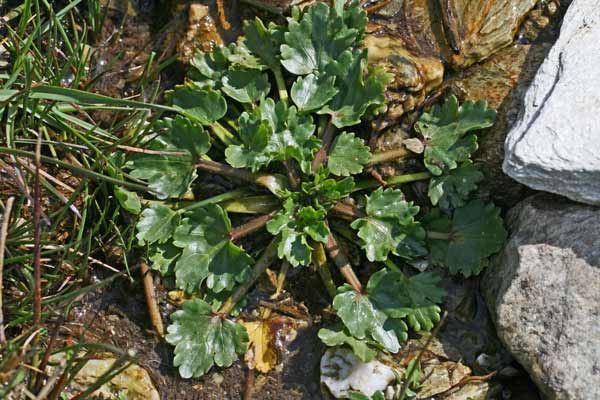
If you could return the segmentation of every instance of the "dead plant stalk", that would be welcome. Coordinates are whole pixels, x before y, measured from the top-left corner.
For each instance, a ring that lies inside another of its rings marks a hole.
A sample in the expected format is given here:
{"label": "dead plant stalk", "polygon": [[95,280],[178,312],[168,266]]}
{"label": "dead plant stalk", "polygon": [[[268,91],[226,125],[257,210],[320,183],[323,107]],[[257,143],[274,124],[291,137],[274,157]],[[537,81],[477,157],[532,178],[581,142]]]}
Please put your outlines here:
{"label": "dead plant stalk", "polygon": [[3,306],[3,279],[4,259],[7,234],[8,234],[8,227],[12,209],[15,199],[14,197],[11,197],[6,201],[4,213],[0,230],[0,345],[4,346],[6,343],[6,338],[4,328],[4,320],[2,308]]}

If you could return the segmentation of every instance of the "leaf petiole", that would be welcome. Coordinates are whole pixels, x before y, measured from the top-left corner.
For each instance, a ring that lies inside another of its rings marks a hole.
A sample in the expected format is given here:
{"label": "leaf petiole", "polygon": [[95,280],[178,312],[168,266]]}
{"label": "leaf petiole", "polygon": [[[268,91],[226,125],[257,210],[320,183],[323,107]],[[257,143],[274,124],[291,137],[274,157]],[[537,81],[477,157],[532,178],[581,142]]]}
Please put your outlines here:
{"label": "leaf petiole", "polygon": [[[386,184],[390,186],[408,183],[430,179],[432,175],[428,172],[419,172],[421,173],[406,174],[392,177],[385,179]],[[367,189],[376,188],[380,186],[380,183],[374,179],[366,179],[358,182],[353,189],[353,192],[360,191]]]}
{"label": "leaf petiole", "polygon": [[317,152],[314,157],[311,165],[311,169],[313,173],[317,171],[325,162],[333,140],[335,131],[335,125],[334,127],[331,117],[327,123],[322,134],[322,146]]}
{"label": "leaf petiole", "polygon": [[357,293],[362,293],[362,285],[352,268],[351,264],[346,256],[343,252],[333,234],[329,230],[329,233],[325,247],[329,256],[337,266],[345,280],[352,286]]}
{"label": "leaf petiole", "polygon": [[388,258],[384,262],[385,265],[392,270],[397,273],[401,274],[405,280],[408,279],[406,275],[404,273],[393,261]]}
{"label": "leaf petiole", "polygon": [[367,165],[370,166],[407,157],[412,154],[410,151],[403,147],[401,148],[388,150],[380,152],[373,153]]}
{"label": "leaf petiole", "polygon": [[427,231],[427,238],[435,240],[452,240],[453,238],[453,234],[451,233],[439,232],[431,231]]}
{"label": "leaf petiole", "polygon": [[220,308],[217,314],[226,315],[230,313],[233,308],[251,288],[258,279],[277,258],[278,239],[273,239],[264,251],[259,260],[255,263],[250,276],[244,283],[242,283]]}
{"label": "leaf petiole", "polygon": [[210,125],[211,130],[216,137],[224,144],[227,146],[240,144],[239,140],[226,128],[222,124],[217,121]]}
{"label": "leaf petiole", "polygon": [[313,250],[313,261],[321,279],[327,291],[331,298],[334,298],[337,292],[337,290],[334,282],[328,265],[324,248],[321,243],[316,243],[316,244]]}
{"label": "leaf petiole", "polygon": [[293,189],[298,189],[298,188],[300,184],[299,172],[297,166],[292,159],[286,159],[283,163],[287,171],[288,179]]}
{"label": "leaf petiole", "polygon": [[179,213],[184,213],[199,208],[203,207],[210,204],[215,204],[220,203],[226,201],[237,199],[249,193],[247,190],[242,189],[239,189],[217,195],[191,204],[178,210]]}
{"label": "leaf petiole", "polygon": [[231,241],[235,241],[244,237],[251,233],[255,232],[265,226],[275,215],[279,210],[274,210],[274,211],[256,218],[236,228],[232,229],[229,233],[229,237]]}
{"label": "leaf petiole", "polygon": [[288,104],[289,98],[287,90],[285,81],[280,67],[277,67],[272,70],[274,74],[278,91],[279,97],[282,102],[286,104]]}
{"label": "leaf petiole", "polygon": [[367,215],[361,210],[356,207],[346,204],[342,202],[338,202],[332,207],[331,211],[340,216],[352,220],[359,218],[365,218]]}
{"label": "leaf petiole", "polygon": [[280,203],[275,196],[268,195],[254,195],[246,196],[225,201],[222,206],[228,213],[253,214],[264,214],[272,211],[279,206]]}

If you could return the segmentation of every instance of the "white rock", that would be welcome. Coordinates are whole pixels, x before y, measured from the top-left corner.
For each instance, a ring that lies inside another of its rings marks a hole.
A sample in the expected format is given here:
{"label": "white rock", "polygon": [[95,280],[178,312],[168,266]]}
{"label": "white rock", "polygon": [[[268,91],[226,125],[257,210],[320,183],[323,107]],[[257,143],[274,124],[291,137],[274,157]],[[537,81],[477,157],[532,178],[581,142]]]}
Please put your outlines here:
{"label": "white rock", "polygon": [[364,363],[353,354],[351,350],[344,348],[331,348],[326,351],[321,361],[321,381],[329,390],[334,397],[339,399],[348,397],[348,391],[357,391],[371,397],[376,391],[384,391],[387,387],[395,378],[393,369],[378,361],[374,360],[368,363]]}
{"label": "white rock", "polygon": [[523,109],[519,119],[509,134],[505,143],[504,172],[516,180],[535,189],[559,194],[574,200],[590,204],[600,204],[600,5],[597,0],[574,0],[566,13],[559,38],[539,70],[526,95]]}

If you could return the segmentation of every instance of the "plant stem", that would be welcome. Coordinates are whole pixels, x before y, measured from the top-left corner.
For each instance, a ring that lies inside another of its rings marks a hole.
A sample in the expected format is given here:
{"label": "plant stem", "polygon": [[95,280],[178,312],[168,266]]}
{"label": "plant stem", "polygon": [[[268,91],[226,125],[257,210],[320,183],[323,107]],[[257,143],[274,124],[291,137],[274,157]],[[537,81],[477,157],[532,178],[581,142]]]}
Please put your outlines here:
{"label": "plant stem", "polygon": [[143,260],[140,264],[140,271],[142,278],[143,287],[150,319],[153,327],[156,332],[160,337],[164,337],[164,327],[157,302],[157,301],[152,274],[147,264]]}
{"label": "plant stem", "polygon": [[116,147],[121,150],[128,152],[146,154],[154,155],[177,156],[189,156],[189,153],[185,151],[170,151],[154,150],[136,147],[124,145],[117,145]]}
{"label": "plant stem", "polygon": [[276,288],[275,292],[271,297],[270,295],[270,299],[277,299],[280,295],[283,289],[286,277],[290,267],[290,263],[288,261],[284,261],[281,266],[280,270],[277,277]]}
{"label": "plant stem", "polygon": [[34,210],[33,214],[34,236],[34,254],[33,258],[34,270],[34,324],[37,328],[41,321],[41,220],[41,200],[40,181],[41,159],[41,135],[38,134],[38,138],[35,151],[35,165],[34,186]]}
{"label": "plant stem", "polygon": [[221,307],[218,312],[220,314],[227,315],[255,283],[258,279],[277,258],[277,253],[278,241],[274,238],[264,251],[260,258],[255,264],[248,280],[241,284],[232,295]]}
{"label": "plant stem", "polygon": [[255,183],[257,176],[245,170],[236,168],[217,162],[210,160],[201,159],[196,162],[196,167],[203,170],[221,175],[232,177],[243,180],[248,182]]}
{"label": "plant stem", "polygon": [[228,130],[224,126],[218,122],[214,122],[210,127],[212,131],[221,141],[226,146],[239,144],[239,140]]}
{"label": "plant stem", "polygon": [[221,205],[225,210],[232,213],[253,214],[264,214],[272,211],[280,205],[279,201],[274,196],[266,194],[268,195],[258,195],[248,196],[236,199],[226,201]]}
{"label": "plant stem", "polygon": [[332,122],[332,119],[330,118],[324,130],[322,137],[322,146],[315,155],[311,165],[311,169],[314,174],[318,169],[325,161],[327,157],[335,132],[335,128]]}
{"label": "plant stem", "polygon": [[395,272],[402,272],[400,268],[388,258],[388,259],[385,260],[384,263],[387,267],[391,269]]}
{"label": "plant stem", "polygon": [[451,240],[452,238],[452,233],[439,232],[431,231],[427,231],[427,238],[435,240]]}
{"label": "plant stem", "polygon": [[5,249],[5,245],[8,232],[8,228],[11,215],[11,213],[15,198],[11,197],[6,201],[2,223],[0,230],[0,346],[4,346],[6,343],[6,338],[4,329],[3,304],[3,273]]}
{"label": "plant stem", "polygon": [[313,250],[313,261],[321,279],[327,291],[331,298],[334,298],[337,292],[337,290],[332,277],[331,272],[327,264],[326,254],[322,243],[317,243]]}
{"label": "plant stem", "polygon": [[232,229],[229,233],[229,237],[231,241],[235,241],[248,235],[249,234],[258,230],[265,226],[276,214],[279,210],[275,210],[267,214],[263,215],[252,220],[236,228]]}
{"label": "plant stem", "polygon": [[284,189],[287,184],[283,176],[264,174],[254,174],[246,170],[232,167],[215,161],[203,159],[199,159],[196,163],[195,167],[205,171],[212,172],[217,174],[231,177],[239,179],[265,187],[276,195],[278,194],[278,191]]}
{"label": "plant stem", "polygon": [[288,159],[288,160],[283,161],[283,163],[287,171],[288,179],[292,188],[292,189],[297,190],[300,184],[300,182],[299,173],[296,165],[293,160]]}
{"label": "plant stem", "polygon": [[275,77],[277,87],[280,100],[287,105],[289,100],[285,81],[280,67],[277,67],[272,69]]}
{"label": "plant stem", "polygon": [[366,213],[356,207],[346,204],[342,202],[338,202],[331,209],[334,213],[351,220],[368,217]]}
{"label": "plant stem", "polygon": [[362,285],[353,270],[346,256],[340,248],[333,234],[329,230],[329,233],[325,247],[329,256],[337,266],[345,280],[353,287],[356,292],[362,293]]}
{"label": "plant stem", "polygon": [[393,271],[401,275],[403,280],[407,282],[409,278],[406,275],[393,261],[388,258],[384,262],[385,265]]}
{"label": "plant stem", "polygon": [[177,211],[182,213],[194,210],[195,209],[203,207],[210,204],[214,204],[226,201],[231,200],[237,199],[249,193],[247,190],[241,189],[238,189],[208,198],[191,204]]}
{"label": "plant stem", "polygon": [[[419,173],[407,174],[396,176],[385,179],[386,184],[390,186],[408,183],[418,181],[430,179],[432,175],[428,172],[421,172]],[[374,179],[366,179],[358,182],[354,187],[353,191],[359,191],[367,189],[376,188],[381,184]]]}
{"label": "plant stem", "polygon": [[252,400],[252,396],[254,383],[255,379],[255,373],[254,368],[249,367],[248,365],[248,370],[247,377],[245,385],[244,394],[243,400]]}
{"label": "plant stem", "polygon": [[389,150],[372,154],[371,158],[367,164],[367,166],[370,166],[394,160],[405,157],[411,154],[411,152],[403,147],[402,148]]}

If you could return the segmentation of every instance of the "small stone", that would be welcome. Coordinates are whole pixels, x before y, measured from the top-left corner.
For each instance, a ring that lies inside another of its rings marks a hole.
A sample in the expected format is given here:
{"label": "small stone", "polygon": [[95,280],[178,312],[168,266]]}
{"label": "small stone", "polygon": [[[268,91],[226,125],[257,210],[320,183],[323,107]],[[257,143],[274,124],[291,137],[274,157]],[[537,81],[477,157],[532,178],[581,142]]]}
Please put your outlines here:
{"label": "small stone", "polygon": [[421,388],[417,394],[417,399],[426,399],[437,394],[443,393],[459,383],[464,377],[468,376],[471,372],[470,368],[462,364],[449,361],[438,364],[428,365],[423,369],[422,376],[427,377],[421,384]]}
{"label": "small stone", "polygon": [[490,385],[486,382],[473,382],[467,384],[463,386],[457,391],[444,398],[444,400],[485,400],[492,397],[488,397],[490,390]]}
{"label": "small stone", "polygon": [[503,368],[499,371],[498,376],[502,378],[513,378],[518,376],[522,373],[519,370],[511,366],[510,366]]}
{"label": "small stone", "polygon": [[420,139],[416,138],[411,138],[403,140],[403,143],[405,147],[414,153],[419,154],[423,153],[425,148],[424,144]]}
{"label": "small stone", "polygon": [[483,353],[476,358],[476,364],[484,369],[488,369],[493,365],[493,361],[491,357],[487,354]]}
{"label": "small stone", "polygon": [[357,391],[371,397],[376,391],[384,391],[395,378],[393,369],[378,361],[374,360],[368,363],[364,363],[353,354],[351,350],[344,348],[333,348],[328,349],[321,360],[321,381],[329,390],[334,397],[338,399],[347,397],[349,391]]}
{"label": "small stone", "polygon": [[181,61],[188,64],[198,49],[204,52],[210,52],[214,46],[223,46],[223,40],[218,31],[216,23],[210,14],[209,9],[205,4],[194,3],[190,5],[188,13],[188,22],[187,31],[178,43],[177,48],[178,56]]}
{"label": "small stone", "polygon": [[218,373],[214,373],[212,376],[212,378],[213,382],[217,385],[221,385],[224,380],[224,376]]}
{"label": "small stone", "polygon": [[[93,393],[93,396],[104,399],[116,399],[120,395],[125,395],[128,400],[159,400],[160,396],[153,383],[147,371],[136,364],[133,364],[104,384]],[[66,393],[76,393],[84,391],[93,384],[104,374],[109,371],[117,360],[116,358],[109,357],[100,359],[92,359],[88,360],[84,367],[80,370],[65,390]],[[52,364],[59,363],[66,358],[65,353],[58,353],[52,356],[51,360]]]}

